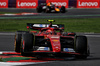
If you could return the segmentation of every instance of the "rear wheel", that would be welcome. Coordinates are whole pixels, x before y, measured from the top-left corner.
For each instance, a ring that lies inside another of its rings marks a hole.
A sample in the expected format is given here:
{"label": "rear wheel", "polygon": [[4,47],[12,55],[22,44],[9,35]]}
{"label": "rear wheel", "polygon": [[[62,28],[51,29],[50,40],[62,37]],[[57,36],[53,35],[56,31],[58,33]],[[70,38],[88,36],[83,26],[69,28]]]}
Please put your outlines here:
{"label": "rear wheel", "polygon": [[88,55],[89,57],[89,47],[87,43],[87,37],[85,36],[77,36],[76,39],[76,52],[81,54],[82,55],[77,55],[76,58],[81,59],[86,59],[87,57]]}
{"label": "rear wheel", "polygon": [[26,56],[30,55],[25,52],[30,52],[31,49],[32,51],[33,47],[33,40],[34,42],[33,38],[34,40],[33,35],[34,34],[28,33],[22,35],[21,50],[21,54],[22,56]]}
{"label": "rear wheel", "polygon": [[29,33],[26,31],[17,31],[15,34],[15,44],[14,42],[15,46],[14,44],[15,53],[16,52],[20,53],[21,43],[21,38],[23,33]]}
{"label": "rear wheel", "polygon": [[19,52],[18,53],[20,52],[21,40],[22,33],[20,32],[16,32],[15,37],[15,44],[14,49],[15,47],[15,52]]}
{"label": "rear wheel", "polygon": [[60,10],[62,12],[60,13],[65,13],[66,11],[65,7],[63,5]]}

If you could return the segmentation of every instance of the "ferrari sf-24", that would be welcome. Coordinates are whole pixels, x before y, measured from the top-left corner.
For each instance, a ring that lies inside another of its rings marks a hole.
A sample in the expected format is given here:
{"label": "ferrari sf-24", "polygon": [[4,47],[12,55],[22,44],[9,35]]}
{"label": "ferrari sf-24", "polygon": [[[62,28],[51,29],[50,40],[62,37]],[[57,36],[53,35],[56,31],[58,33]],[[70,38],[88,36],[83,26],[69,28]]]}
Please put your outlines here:
{"label": "ferrari sf-24", "polygon": [[[62,24],[52,24],[52,22],[56,21],[54,20],[49,20],[47,21],[51,23],[49,24],[39,24],[27,23],[27,27],[28,31],[17,31],[15,35],[15,50],[17,53],[21,53],[22,56],[48,56],[58,57],[62,57],[75,56],[73,57],[81,59],[85,59],[89,56],[90,52],[89,45],[87,43],[87,38],[86,36],[76,35],[76,33],[70,32],[64,32],[64,25]],[[37,30],[35,31],[33,31],[29,29]],[[37,31],[38,30],[40,31]]]}

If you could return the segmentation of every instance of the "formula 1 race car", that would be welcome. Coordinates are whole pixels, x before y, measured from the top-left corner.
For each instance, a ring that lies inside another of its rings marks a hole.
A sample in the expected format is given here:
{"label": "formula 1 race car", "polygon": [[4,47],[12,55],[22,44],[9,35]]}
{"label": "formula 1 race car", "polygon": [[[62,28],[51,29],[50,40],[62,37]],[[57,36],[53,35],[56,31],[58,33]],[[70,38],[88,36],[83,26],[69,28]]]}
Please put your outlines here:
{"label": "formula 1 race car", "polygon": [[[75,33],[71,32],[67,33],[69,32],[64,32],[64,25],[62,24],[52,24],[53,21],[54,23],[54,20],[47,20],[51,23],[50,24],[39,24],[27,23],[27,27],[28,31],[17,31],[15,35],[15,51],[19,53],[21,53],[22,56],[46,56],[61,57],[75,56],[75,58],[82,59],[86,59],[87,57],[88,56],[89,56],[90,51],[89,47],[87,43],[87,37],[85,36],[77,36]],[[39,32],[35,31],[29,31],[30,29],[39,30]]]}
{"label": "formula 1 race car", "polygon": [[66,11],[65,6],[61,6],[61,8],[56,6],[52,4],[51,6],[43,5],[39,5],[36,10],[37,10],[38,13],[44,12],[45,13],[60,13],[58,12],[65,13]]}

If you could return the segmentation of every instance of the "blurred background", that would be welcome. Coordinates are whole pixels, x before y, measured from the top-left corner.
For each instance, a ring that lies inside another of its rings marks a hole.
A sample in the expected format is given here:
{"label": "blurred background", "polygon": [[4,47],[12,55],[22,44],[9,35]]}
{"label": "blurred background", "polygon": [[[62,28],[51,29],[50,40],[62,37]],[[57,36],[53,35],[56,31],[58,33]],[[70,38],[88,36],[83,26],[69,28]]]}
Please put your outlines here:
{"label": "blurred background", "polygon": [[[0,0],[0,8],[31,8],[35,8],[42,3],[45,3],[49,1],[59,6],[64,5],[62,6],[66,6],[66,8],[99,8],[100,4],[99,5],[100,1],[100,0]],[[31,4],[34,3],[34,7],[30,7],[29,5],[33,5]],[[25,5],[28,5],[28,7],[25,7]],[[23,6],[24,7],[22,7],[22,6]]]}

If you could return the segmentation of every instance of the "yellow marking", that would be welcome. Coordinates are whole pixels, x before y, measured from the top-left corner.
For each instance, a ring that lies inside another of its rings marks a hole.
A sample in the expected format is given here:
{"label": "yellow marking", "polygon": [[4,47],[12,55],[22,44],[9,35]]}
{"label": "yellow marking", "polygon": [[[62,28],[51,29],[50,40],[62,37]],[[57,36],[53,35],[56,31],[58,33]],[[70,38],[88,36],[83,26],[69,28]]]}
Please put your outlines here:
{"label": "yellow marking", "polygon": [[58,50],[57,48],[56,50]]}
{"label": "yellow marking", "polygon": [[46,37],[48,36],[44,36],[44,39],[48,38]]}
{"label": "yellow marking", "polygon": [[52,40],[56,42],[59,40]]}
{"label": "yellow marking", "polygon": [[55,10],[59,12],[60,11],[57,7]]}
{"label": "yellow marking", "polygon": [[54,22],[56,20],[46,20],[49,22]]}

